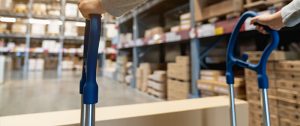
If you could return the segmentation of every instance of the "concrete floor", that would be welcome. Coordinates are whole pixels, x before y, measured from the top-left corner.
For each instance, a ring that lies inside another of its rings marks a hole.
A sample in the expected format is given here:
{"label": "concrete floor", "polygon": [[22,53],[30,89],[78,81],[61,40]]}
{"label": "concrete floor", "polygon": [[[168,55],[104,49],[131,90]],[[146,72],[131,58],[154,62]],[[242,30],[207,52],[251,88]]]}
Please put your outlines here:
{"label": "concrete floor", "polygon": [[[80,109],[80,100],[81,98],[78,92],[80,76],[80,72],[64,72],[60,79],[57,78],[56,72],[52,71],[48,72],[31,72],[28,77],[28,79],[22,79],[21,74],[17,72],[13,72],[13,75],[9,81],[2,85],[0,85],[0,116],[34,113],[54,111],[68,110],[73,109]],[[141,103],[152,102],[160,101],[159,100],[149,96],[129,87],[106,78],[98,78],[99,92],[99,102],[96,107],[103,106],[110,106]]]}

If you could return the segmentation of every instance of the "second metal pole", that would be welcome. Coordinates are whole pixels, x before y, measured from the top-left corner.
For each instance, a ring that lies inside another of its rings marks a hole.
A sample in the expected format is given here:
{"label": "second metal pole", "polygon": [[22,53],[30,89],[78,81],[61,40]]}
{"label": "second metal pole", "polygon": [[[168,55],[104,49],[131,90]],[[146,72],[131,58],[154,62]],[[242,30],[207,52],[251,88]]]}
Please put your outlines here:
{"label": "second metal pole", "polygon": [[231,117],[230,118],[231,122],[231,126],[236,126],[237,125],[236,122],[236,116],[235,101],[235,97],[234,88],[234,84],[230,84],[229,86],[230,100],[230,113]]}
{"label": "second metal pole", "polygon": [[267,89],[262,89],[262,98],[263,112],[264,122],[265,126],[271,126],[270,121],[269,105],[268,102],[268,93]]}
{"label": "second metal pole", "polygon": [[95,105],[93,104],[86,104],[84,105],[85,109],[85,126],[95,126]]}
{"label": "second metal pole", "polygon": [[86,116],[85,118],[86,114],[85,111],[86,113],[86,107],[84,105],[83,100],[83,96],[81,96],[81,116],[80,120],[81,118],[80,122],[80,126],[85,126],[86,120],[85,122]]}

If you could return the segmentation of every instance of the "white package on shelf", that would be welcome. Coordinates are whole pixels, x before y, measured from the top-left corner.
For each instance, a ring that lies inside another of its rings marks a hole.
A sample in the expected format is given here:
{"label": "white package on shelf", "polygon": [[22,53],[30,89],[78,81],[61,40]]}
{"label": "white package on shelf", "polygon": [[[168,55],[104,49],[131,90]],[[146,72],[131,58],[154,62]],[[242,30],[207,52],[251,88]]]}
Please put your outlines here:
{"label": "white package on shelf", "polygon": [[14,23],[12,26],[12,33],[17,34],[25,34],[27,29],[27,28],[26,24],[18,23]]}
{"label": "white package on shelf", "polygon": [[74,62],[73,61],[65,60],[63,61],[62,62],[62,69],[65,70],[71,70],[73,68]]}
{"label": "white package on shelf", "polygon": [[214,36],[215,34],[215,25],[213,24],[205,24],[201,25],[201,26],[197,28],[197,32],[199,36],[197,37],[203,37]]}
{"label": "white package on shelf", "polygon": [[44,59],[36,59],[36,65],[35,70],[38,71],[43,71],[44,69],[44,62],[45,64]]}
{"label": "white package on shelf", "polygon": [[5,56],[0,55],[0,84],[3,84],[5,80]]}
{"label": "white package on shelf", "polygon": [[65,36],[77,36],[78,35],[77,31],[77,27],[75,22],[66,22],[65,25],[65,34],[64,32]]}
{"label": "white package on shelf", "polygon": [[46,27],[46,25],[44,24],[32,24],[31,31],[32,34],[35,35],[45,35]]}
{"label": "white package on shelf", "polygon": [[31,72],[32,71],[36,70],[36,59],[29,59],[29,63],[28,68]]}
{"label": "white package on shelf", "polygon": [[181,40],[181,36],[179,34],[178,36],[176,32],[168,32],[165,34],[166,38],[165,36],[166,42],[173,42]]}
{"label": "white package on shelf", "polygon": [[68,2],[65,6],[65,13],[66,17],[77,17],[78,13],[77,9],[78,10],[77,4],[69,3]]}
{"label": "white package on shelf", "polygon": [[13,4],[13,0],[0,0],[0,10],[11,10]]}
{"label": "white package on shelf", "polygon": [[59,35],[60,31],[60,25],[59,24],[51,23],[49,25],[48,23],[47,30],[47,34],[54,35]]}

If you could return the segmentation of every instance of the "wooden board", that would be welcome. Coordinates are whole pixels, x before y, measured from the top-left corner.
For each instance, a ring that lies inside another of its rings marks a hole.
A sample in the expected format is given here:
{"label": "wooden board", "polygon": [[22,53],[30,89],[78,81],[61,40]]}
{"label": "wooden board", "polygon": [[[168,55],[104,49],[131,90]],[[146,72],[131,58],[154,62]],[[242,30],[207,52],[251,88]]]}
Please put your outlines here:
{"label": "wooden board", "polygon": [[287,80],[279,78],[278,80],[277,78],[276,84],[279,89],[283,89],[296,91],[300,91],[300,82],[298,81]]}
{"label": "wooden board", "polygon": [[[268,60],[269,61],[277,61],[281,60],[296,59],[298,58],[298,55],[295,53],[291,52],[277,51],[273,51],[270,56]],[[259,61],[262,55],[262,52],[260,51],[249,51],[245,53],[248,54],[248,60],[251,61]]]}
{"label": "wooden board", "polygon": [[158,91],[165,92],[166,90],[166,88],[167,84],[165,83],[161,83],[150,80],[148,80],[148,88],[150,88],[154,89]]}
{"label": "wooden board", "polygon": [[277,63],[276,64],[276,70],[281,71],[287,71],[300,72],[300,61],[298,60],[296,61],[281,61]]}
{"label": "wooden board", "polygon": [[280,71],[276,72],[276,76],[281,79],[283,79],[293,81],[300,81],[300,72],[280,72],[282,71],[278,72]]}
{"label": "wooden board", "polygon": [[[255,79],[253,78],[246,78],[246,87],[249,86],[253,86],[258,87],[258,83],[256,77]],[[269,79],[269,88],[277,88],[276,84],[276,80],[274,79]]]}
{"label": "wooden board", "polygon": [[[245,75],[246,79],[249,78],[257,78],[257,73],[254,71],[247,69],[245,69]],[[271,70],[273,71],[270,70],[268,71],[267,72],[268,78],[273,79],[277,78],[276,77],[276,75],[275,70]]]}
{"label": "wooden board", "polygon": [[281,89],[277,89],[277,98],[282,101],[285,101],[293,103],[297,103],[297,102],[300,98],[298,95],[298,92],[297,91],[293,91]]}
{"label": "wooden board", "polygon": [[[128,105],[109,107],[101,107],[96,109],[96,126],[166,126],[230,126],[229,111],[228,112],[229,102],[229,98],[224,96],[215,97],[196,99],[185,100],[164,102],[148,103],[144,104]],[[69,110],[67,111],[51,112],[31,114],[0,117],[0,124],[4,126],[43,126],[66,125],[71,126],[78,125],[80,121],[80,110]],[[246,102],[240,100],[236,100],[237,112],[237,125],[242,126],[246,126],[248,123],[248,106]]]}

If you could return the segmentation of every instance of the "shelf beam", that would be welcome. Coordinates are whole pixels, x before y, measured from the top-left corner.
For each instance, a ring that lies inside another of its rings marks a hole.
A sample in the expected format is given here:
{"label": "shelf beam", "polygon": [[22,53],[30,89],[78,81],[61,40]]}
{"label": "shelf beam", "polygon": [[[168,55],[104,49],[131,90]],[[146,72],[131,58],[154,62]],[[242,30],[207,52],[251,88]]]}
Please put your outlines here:
{"label": "shelf beam", "polygon": [[[136,11],[137,16],[138,15],[142,13],[143,12],[144,12],[149,9],[159,4],[165,0],[148,0],[147,2],[141,5],[135,9],[133,10]],[[131,19],[134,19],[134,14],[130,12],[131,13],[127,13],[121,17],[119,19],[120,22],[119,23],[121,24],[126,22]]]}

